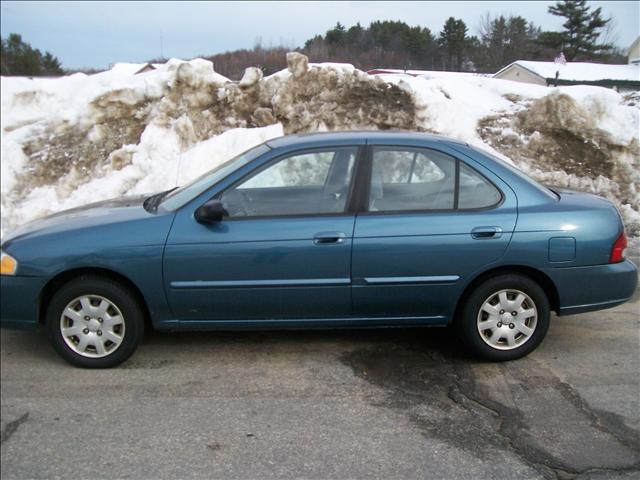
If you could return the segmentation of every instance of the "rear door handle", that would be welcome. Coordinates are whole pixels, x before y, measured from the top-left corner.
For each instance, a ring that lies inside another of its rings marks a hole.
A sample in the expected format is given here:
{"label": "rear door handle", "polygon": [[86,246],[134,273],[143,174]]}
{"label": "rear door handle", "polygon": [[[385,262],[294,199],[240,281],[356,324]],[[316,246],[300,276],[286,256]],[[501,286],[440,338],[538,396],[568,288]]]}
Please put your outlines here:
{"label": "rear door handle", "polygon": [[316,245],[333,244],[343,244],[346,238],[346,234],[342,232],[320,232],[314,235],[313,241]]}
{"label": "rear door handle", "polygon": [[503,232],[502,228],[497,226],[480,226],[472,229],[471,234],[472,238],[477,239],[491,239],[500,238]]}

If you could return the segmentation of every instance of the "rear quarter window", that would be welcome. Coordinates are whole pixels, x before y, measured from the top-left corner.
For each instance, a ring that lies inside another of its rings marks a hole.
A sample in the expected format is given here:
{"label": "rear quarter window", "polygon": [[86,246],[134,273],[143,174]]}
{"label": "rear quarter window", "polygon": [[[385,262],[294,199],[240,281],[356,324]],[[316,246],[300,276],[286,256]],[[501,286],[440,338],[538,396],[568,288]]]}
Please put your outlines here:
{"label": "rear quarter window", "polygon": [[460,162],[458,208],[461,209],[473,209],[488,208],[497,204],[502,200],[502,194],[490,181],[467,165],[463,162]]}

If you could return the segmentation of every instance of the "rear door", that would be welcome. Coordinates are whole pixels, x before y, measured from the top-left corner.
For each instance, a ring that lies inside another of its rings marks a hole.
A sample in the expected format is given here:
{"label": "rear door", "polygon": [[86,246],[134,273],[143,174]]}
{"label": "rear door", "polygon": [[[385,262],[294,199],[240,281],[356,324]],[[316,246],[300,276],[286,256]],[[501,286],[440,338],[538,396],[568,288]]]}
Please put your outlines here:
{"label": "rear door", "polygon": [[370,170],[368,186],[369,193],[364,212],[357,216],[354,234],[352,270],[354,314],[363,316],[421,318],[420,323],[441,323],[451,315],[453,305],[467,277],[503,256],[510,239],[517,219],[517,202],[512,190],[488,170],[466,157],[464,162],[457,158],[459,154],[445,146],[435,149],[387,145],[371,145],[367,161]]}

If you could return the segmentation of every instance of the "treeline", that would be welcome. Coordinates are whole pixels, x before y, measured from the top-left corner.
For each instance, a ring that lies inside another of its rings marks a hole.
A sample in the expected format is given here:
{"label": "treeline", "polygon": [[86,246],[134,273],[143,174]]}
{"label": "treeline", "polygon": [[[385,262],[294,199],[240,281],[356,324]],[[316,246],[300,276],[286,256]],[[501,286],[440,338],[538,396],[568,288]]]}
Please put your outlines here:
{"label": "treeline", "polygon": [[552,61],[562,51],[568,61],[595,61],[607,63],[625,63],[625,56],[602,37],[612,20],[603,18],[600,7],[592,11],[585,0],[578,1],[564,0],[549,8],[549,13],[566,18],[561,32],[545,31],[521,16],[492,16],[487,14],[481,19],[478,36],[470,36],[468,27],[463,20],[451,17],[446,20],[440,32],[434,34],[428,28],[416,26],[412,27],[403,22],[395,21],[375,21],[365,28],[358,23],[348,28],[339,22],[330,30],[307,41],[303,49],[314,61],[330,61],[349,62],[364,70],[380,67],[411,69],[493,72],[517,60],[535,60]]}
{"label": "treeline", "polygon": [[[563,0],[548,8],[548,13],[565,18],[562,32],[544,31],[533,23],[518,15],[483,16],[478,27],[478,35],[470,35],[469,28],[463,20],[450,17],[444,23],[441,30],[436,33],[425,27],[409,25],[399,21],[374,21],[366,27],[358,24],[348,27],[339,22],[331,29],[306,41],[300,51],[308,56],[312,62],[348,62],[363,70],[385,68],[488,72],[492,73],[517,60],[531,60],[552,61],[562,51],[568,61],[594,61],[604,63],[626,63],[626,56],[605,39],[612,21],[602,16],[601,8],[592,10],[585,0]],[[285,47],[265,49],[258,45],[252,50],[241,50],[207,57],[214,62],[216,71],[231,78],[239,78],[246,66],[260,66],[266,75],[285,68]]]}
{"label": "treeline", "polygon": [[28,43],[24,42],[19,34],[12,33],[5,39],[0,37],[0,73],[4,76],[58,76],[64,74],[60,61],[47,50],[43,54],[40,50],[32,48]]}
{"label": "treeline", "polygon": [[280,46],[264,48],[259,41],[252,50],[246,49],[238,50],[210,56],[204,58],[213,61],[216,72],[232,79],[240,79],[248,66],[256,66],[262,69],[264,75],[266,76],[286,68],[286,53],[293,49]]}

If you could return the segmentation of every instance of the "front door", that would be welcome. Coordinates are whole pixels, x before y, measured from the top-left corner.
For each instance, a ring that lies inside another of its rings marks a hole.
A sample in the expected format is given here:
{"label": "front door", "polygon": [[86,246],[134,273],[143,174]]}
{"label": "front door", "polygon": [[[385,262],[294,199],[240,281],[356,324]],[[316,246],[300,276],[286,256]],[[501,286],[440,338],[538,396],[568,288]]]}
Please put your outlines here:
{"label": "front door", "polygon": [[371,169],[368,209],[357,217],[354,238],[352,271],[354,314],[369,317],[423,318],[418,323],[443,323],[451,316],[452,309],[466,279],[485,266],[499,259],[505,251],[511,237],[517,217],[516,199],[509,187],[479,165],[472,166],[444,152],[429,149],[392,146],[372,146],[370,155]]}
{"label": "front door", "polygon": [[167,293],[174,316],[187,323],[209,321],[218,323],[235,322],[250,325],[285,319],[322,319],[349,316],[351,312],[351,252],[355,215],[346,211],[359,147],[336,147],[293,153],[274,160],[241,180],[218,195],[228,213],[223,220],[212,225],[196,223],[192,212],[179,211],[165,249],[164,270]]}

